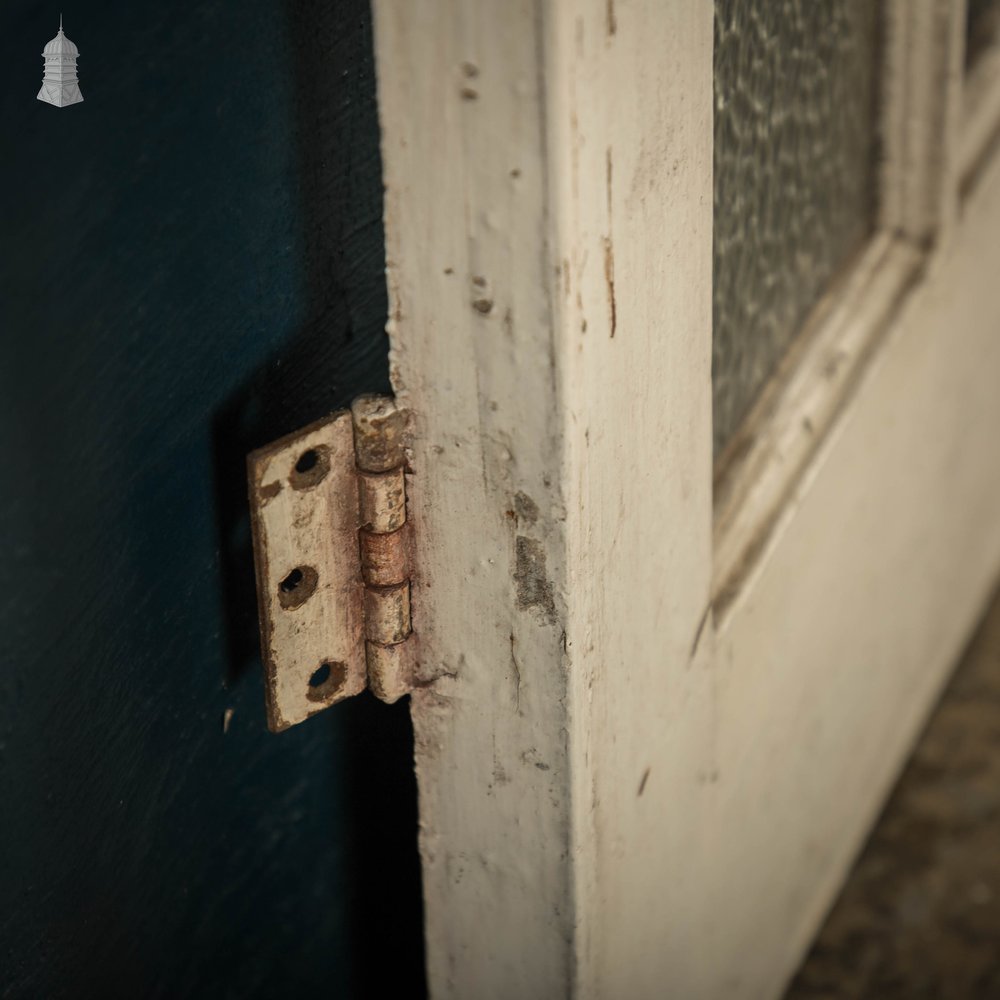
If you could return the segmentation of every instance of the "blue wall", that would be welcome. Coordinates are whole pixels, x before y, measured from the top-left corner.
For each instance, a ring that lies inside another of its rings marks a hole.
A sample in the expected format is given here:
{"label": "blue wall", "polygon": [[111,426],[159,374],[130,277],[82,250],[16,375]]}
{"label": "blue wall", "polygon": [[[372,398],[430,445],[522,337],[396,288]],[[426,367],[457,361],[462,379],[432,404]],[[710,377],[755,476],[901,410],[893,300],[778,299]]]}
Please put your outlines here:
{"label": "blue wall", "polygon": [[[276,737],[265,732],[245,494],[245,452],[349,402],[358,392],[387,390],[380,166],[368,3],[202,0],[183,5],[91,0],[63,6],[66,33],[79,47],[83,104],[60,110],[37,101],[42,47],[58,26],[59,6],[5,0],[0,21],[0,565],[0,996],[200,997],[419,996],[423,988],[412,742],[406,704],[384,707],[366,695]],[[392,938],[403,952],[393,964],[379,960],[375,935]]]}

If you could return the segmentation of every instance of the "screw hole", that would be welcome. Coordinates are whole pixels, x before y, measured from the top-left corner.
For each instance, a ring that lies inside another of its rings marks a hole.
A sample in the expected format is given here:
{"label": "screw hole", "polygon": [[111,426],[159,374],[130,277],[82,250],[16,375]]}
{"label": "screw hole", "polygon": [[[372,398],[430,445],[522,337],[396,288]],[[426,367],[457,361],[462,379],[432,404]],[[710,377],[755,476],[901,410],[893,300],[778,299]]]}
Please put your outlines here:
{"label": "screw hole", "polygon": [[315,467],[319,459],[318,452],[314,449],[309,449],[301,455],[296,464],[295,469],[300,475],[308,472]]}
{"label": "screw hole", "polygon": [[347,679],[347,664],[337,661],[329,661],[321,664],[311,676],[308,682],[307,698],[314,702],[327,702],[343,692]]}
{"label": "screw hole", "polygon": [[282,607],[286,609],[293,609],[302,605],[315,591],[318,584],[318,574],[314,568],[307,566],[293,568],[278,584],[278,599]]}
{"label": "screw hole", "polygon": [[318,445],[302,452],[291,469],[289,476],[290,485],[297,490],[309,489],[316,486],[325,479],[330,470],[330,460],[329,449],[322,445]]}
{"label": "screw hole", "polygon": [[311,676],[308,683],[311,688],[315,688],[326,682],[330,675],[330,663],[323,663]]}

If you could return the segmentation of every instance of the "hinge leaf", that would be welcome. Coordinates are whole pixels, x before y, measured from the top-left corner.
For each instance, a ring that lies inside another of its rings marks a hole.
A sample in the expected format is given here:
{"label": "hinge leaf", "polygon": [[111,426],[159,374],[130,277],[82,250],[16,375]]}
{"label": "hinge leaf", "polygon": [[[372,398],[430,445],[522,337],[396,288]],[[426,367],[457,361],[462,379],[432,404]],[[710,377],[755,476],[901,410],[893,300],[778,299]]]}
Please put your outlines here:
{"label": "hinge leaf", "polygon": [[268,728],[277,733],[370,686],[375,696],[392,703],[412,688],[414,647],[411,637],[410,589],[411,527],[407,520],[405,489],[406,416],[389,397],[365,396],[355,401],[351,411],[339,411],[248,456],[252,534],[257,582]]}

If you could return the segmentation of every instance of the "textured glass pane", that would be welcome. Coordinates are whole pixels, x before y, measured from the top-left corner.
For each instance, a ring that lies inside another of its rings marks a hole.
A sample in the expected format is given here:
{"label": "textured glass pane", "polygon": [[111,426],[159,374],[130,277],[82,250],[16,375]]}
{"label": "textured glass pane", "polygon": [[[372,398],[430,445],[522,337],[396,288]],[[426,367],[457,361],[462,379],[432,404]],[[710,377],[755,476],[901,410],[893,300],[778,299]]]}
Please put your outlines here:
{"label": "textured glass pane", "polygon": [[881,22],[877,0],[716,0],[715,87],[713,342],[713,385],[716,455],[721,450],[780,361],[808,313],[843,264],[859,248],[874,225],[878,53]]}
{"label": "textured glass pane", "polygon": [[1000,42],[1000,0],[967,0],[966,45],[965,61],[967,66],[971,65],[982,52]]}

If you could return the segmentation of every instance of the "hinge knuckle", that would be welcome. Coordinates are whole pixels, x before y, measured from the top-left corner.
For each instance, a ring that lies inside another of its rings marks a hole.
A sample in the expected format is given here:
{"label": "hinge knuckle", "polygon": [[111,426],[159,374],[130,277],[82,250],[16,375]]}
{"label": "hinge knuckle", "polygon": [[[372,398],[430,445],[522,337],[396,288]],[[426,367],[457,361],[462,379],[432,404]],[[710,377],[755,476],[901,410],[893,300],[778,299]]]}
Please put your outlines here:
{"label": "hinge knuckle", "polygon": [[354,427],[355,448],[357,468],[365,472],[388,472],[405,466],[406,413],[396,407],[394,400],[390,397],[375,395],[362,395],[354,401],[351,408]]}
{"label": "hinge knuckle", "polygon": [[364,607],[368,684],[373,693],[384,701],[393,702],[412,688],[413,666],[409,640],[411,633],[410,588],[410,533],[407,521],[405,482],[407,416],[389,397],[361,396],[352,405],[361,525],[359,543],[362,574],[365,584]]}
{"label": "hinge knuckle", "polygon": [[366,657],[370,691],[383,702],[392,704],[412,689],[413,665],[408,641],[400,644],[385,646],[368,642],[366,649]]}
{"label": "hinge knuckle", "polygon": [[406,520],[405,481],[404,470],[401,466],[388,472],[374,473],[362,471],[358,472],[360,516],[362,529],[376,533],[387,533],[396,531],[402,527]]}
{"label": "hinge knuckle", "polygon": [[396,585],[366,588],[364,598],[365,620],[365,636],[371,642],[382,645],[393,645],[403,642],[410,634],[410,615],[409,582],[405,581]]}
{"label": "hinge knuckle", "polygon": [[361,565],[364,582],[368,585],[376,587],[386,587],[407,579],[409,575],[409,548],[408,544],[409,532],[408,527],[405,523],[402,527],[387,533],[379,533],[361,529],[360,533]]}

